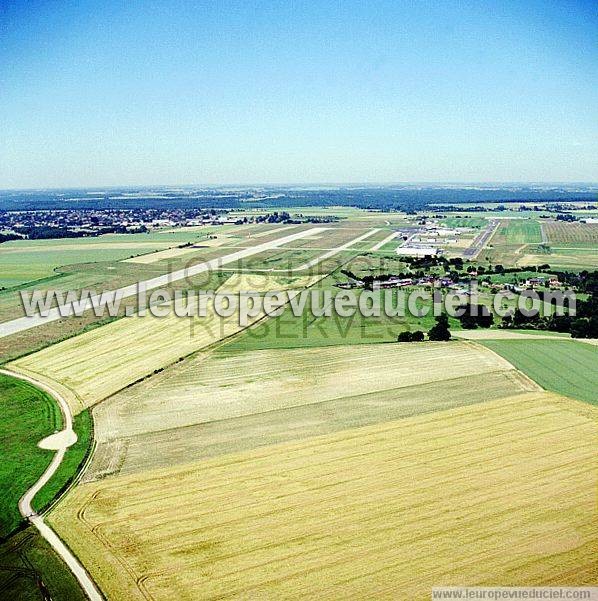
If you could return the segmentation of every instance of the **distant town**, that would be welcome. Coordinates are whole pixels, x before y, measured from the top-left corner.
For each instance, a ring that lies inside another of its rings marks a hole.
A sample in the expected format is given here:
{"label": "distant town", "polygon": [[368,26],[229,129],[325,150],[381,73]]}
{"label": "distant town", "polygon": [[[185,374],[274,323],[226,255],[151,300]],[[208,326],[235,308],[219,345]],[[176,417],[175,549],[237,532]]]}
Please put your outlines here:
{"label": "distant town", "polygon": [[7,211],[0,211],[0,242],[24,238],[33,239],[68,238],[95,236],[111,233],[129,234],[146,232],[156,228],[253,223],[321,223],[338,220],[333,216],[312,216],[300,214],[291,215],[285,211],[276,211],[251,215],[236,213],[230,210],[210,209],[144,209],[115,209],[95,210],[83,209]]}

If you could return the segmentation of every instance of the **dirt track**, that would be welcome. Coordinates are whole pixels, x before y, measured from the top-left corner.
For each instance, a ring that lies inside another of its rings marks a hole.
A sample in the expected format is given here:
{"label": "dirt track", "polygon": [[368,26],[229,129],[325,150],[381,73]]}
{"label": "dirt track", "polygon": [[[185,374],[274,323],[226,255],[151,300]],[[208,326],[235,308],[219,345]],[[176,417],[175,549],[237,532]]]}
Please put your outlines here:
{"label": "dirt track", "polygon": [[87,572],[82,566],[77,559],[56,534],[45,522],[43,516],[37,514],[32,507],[32,501],[37,494],[52,478],[60,466],[64,458],[66,451],[77,439],[73,429],[73,423],[70,409],[65,399],[54,389],[30,377],[0,368],[0,373],[26,381],[43,390],[52,396],[58,404],[62,414],[64,426],[60,437],[54,436],[54,440],[61,444],[56,444],[56,453],[49,466],[34,485],[22,496],[19,502],[19,511],[39,532],[43,538],[47,541],[67,565],[81,586],[88,598],[92,601],[102,601],[103,597]]}

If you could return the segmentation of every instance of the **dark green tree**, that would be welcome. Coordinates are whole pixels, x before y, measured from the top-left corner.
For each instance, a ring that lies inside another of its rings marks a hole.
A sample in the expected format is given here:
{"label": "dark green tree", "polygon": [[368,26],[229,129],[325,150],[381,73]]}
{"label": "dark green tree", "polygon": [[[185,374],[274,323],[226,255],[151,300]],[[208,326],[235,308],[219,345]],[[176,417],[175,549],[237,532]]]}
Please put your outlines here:
{"label": "dark green tree", "polygon": [[434,341],[447,341],[451,339],[451,334],[449,329],[448,318],[446,314],[442,314],[436,318],[436,324],[429,330],[428,335],[429,340]]}

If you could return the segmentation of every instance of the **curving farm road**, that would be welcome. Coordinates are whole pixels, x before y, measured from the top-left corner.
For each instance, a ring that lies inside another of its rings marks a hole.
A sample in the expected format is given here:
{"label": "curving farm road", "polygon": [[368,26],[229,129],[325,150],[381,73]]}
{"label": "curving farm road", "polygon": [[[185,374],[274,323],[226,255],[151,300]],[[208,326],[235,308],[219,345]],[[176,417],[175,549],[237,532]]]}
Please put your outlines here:
{"label": "curving farm road", "polygon": [[45,448],[53,448],[56,452],[50,464],[38,480],[21,498],[19,502],[19,510],[22,516],[32,524],[65,562],[81,586],[88,598],[92,601],[103,601],[103,597],[87,572],[72,553],[52,529],[45,522],[43,517],[35,512],[32,506],[33,499],[37,494],[51,479],[61,464],[67,450],[77,439],[73,426],[72,414],[66,400],[56,391],[47,385],[27,376],[5,369],[0,369],[0,373],[28,382],[50,394],[58,403],[63,417],[64,429],[59,433],[53,435],[43,440],[49,442]]}

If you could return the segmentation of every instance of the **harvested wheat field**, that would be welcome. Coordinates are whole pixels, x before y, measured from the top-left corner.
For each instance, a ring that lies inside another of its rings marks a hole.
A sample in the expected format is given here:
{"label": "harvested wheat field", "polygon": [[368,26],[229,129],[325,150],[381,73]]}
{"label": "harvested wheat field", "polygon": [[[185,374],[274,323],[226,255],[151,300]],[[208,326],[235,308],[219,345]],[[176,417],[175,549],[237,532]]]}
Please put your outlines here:
{"label": "harvested wheat field", "polygon": [[[94,410],[97,440],[102,440],[267,412],[347,397],[370,395],[400,388],[496,372],[515,372],[512,365],[490,350],[469,342],[429,343],[418,345],[379,344],[298,349],[279,349],[245,352],[223,350],[208,357],[198,356],[121,392],[103,403]],[[462,397],[466,400],[468,388],[465,384]]]}
{"label": "harvested wheat field", "polygon": [[83,478],[87,482],[115,474],[129,474],[157,468],[173,466],[268,445],[292,441],[415,415],[494,400],[539,389],[535,384],[514,370],[509,370],[451,379],[357,395],[350,395],[326,401],[317,402],[317,396],[308,404],[250,414],[234,418],[217,420],[169,429],[153,430],[135,435],[122,435],[117,438],[111,437],[110,413],[101,413],[102,418],[96,421],[96,431],[101,430],[101,436],[91,463]]}
{"label": "harvested wheat field", "polygon": [[118,393],[94,407],[96,451],[84,478],[91,481],[115,473],[130,473],[183,463],[271,444],[290,441],[428,412],[497,399],[539,389],[537,385],[514,369],[512,365],[484,347],[464,342],[432,343],[410,347],[403,345],[367,345],[237,352],[224,349],[211,353],[201,353]]}
{"label": "harvested wheat field", "polygon": [[106,479],[76,487],[50,516],[52,525],[77,554],[110,599],[278,599],[302,597],[316,599],[428,599],[433,585],[578,585],[594,583],[598,567],[598,518],[596,512],[596,486],[598,482],[596,413],[593,408],[549,393],[535,393],[359,428],[288,444],[275,445],[180,467]]}
{"label": "harvested wheat field", "polygon": [[323,275],[307,276],[294,277],[274,274],[234,273],[219,287],[218,292],[225,293],[254,292],[259,292],[282,291],[292,289],[300,289],[309,287],[324,277]]}
{"label": "harvested wheat field", "polygon": [[594,223],[564,222],[565,221],[546,221],[542,226],[544,232],[547,238],[549,244],[573,244],[577,243],[598,245],[598,224]]}
{"label": "harvested wheat field", "polygon": [[[206,347],[243,329],[236,314],[227,319],[219,316],[209,307],[206,317],[180,318],[173,313],[165,317],[156,317],[148,313],[144,316],[137,315],[120,319],[17,360],[9,364],[10,368],[23,373],[33,375],[40,380],[56,383],[70,391],[67,397],[75,414],[113,394],[124,387],[185,356]],[[261,314],[249,319],[251,324],[265,315]]]}

